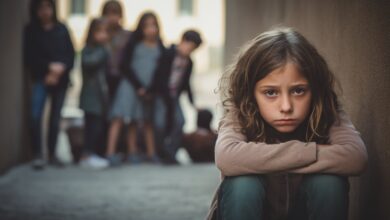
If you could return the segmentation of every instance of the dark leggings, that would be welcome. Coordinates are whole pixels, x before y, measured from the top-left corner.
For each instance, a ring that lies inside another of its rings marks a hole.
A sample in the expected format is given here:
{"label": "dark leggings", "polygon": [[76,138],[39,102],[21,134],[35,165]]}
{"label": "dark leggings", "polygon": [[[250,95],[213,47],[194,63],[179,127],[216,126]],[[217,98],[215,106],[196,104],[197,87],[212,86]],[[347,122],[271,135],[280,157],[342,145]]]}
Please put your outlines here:
{"label": "dark leggings", "polygon": [[[288,219],[291,220],[299,219],[320,220],[347,220],[348,212],[348,196],[349,186],[347,178],[334,175],[322,174],[305,175],[299,189],[297,200],[293,208],[289,210]],[[217,220],[231,220],[236,219],[255,220],[264,219],[264,205],[266,192],[264,178],[260,175],[249,175],[245,176],[227,177],[223,182],[219,191]]]}
{"label": "dark leggings", "polygon": [[104,142],[101,142],[102,138],[104,134],[104,121],[102,117],[98,115],[89,113],[85,113],[84,120],[85,118],[85,127],[84,136],[85,142],[84,151],[84,155],[97,154],[97,150],[99,146],[100,145],[104,145]]}
{"label": "dark leggings", "polygon": [[61,116],[61,112],[65,97],[66,93],[66,87],[61,87],[49,90],[44,84],[43,82],[37,82],[33,84],[31,102],[32,107],[31,112],[31,128],[33,153],[35,157],[42,157],[43,152],[42,131],[42,121],[44,110],[45,103],[48,96],[52,97],[51,98],[51,103],[48,130],[48,141],[47,139],[49,157],[54,157],[55,151],[59,131],[59,127]]}

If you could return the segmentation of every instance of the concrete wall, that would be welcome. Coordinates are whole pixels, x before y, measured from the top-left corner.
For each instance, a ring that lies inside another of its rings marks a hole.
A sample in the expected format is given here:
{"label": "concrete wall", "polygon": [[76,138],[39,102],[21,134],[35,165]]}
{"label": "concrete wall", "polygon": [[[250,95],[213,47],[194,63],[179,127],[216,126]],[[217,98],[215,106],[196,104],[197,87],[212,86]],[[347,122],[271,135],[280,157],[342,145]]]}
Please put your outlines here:
{"label": "concrete wall", "polygon": [[390,219],[390,116],[389,112],[390,106],[390,12],[390,2],[383,0],[338,0],[329,1],[297,0],[226,0],[226,49],[225,62],[229,63],[232,57],[243,43],[260,33],[267,30],[276,25],[292,26],[296,28],[314,44],[326,59],[338,78],[344,90],[342,101],[353,122],[361,133],[368,149],[369,155],[369,165],[366,173],[360,178],[352,178],[350,198],[351,202],[350,219]]}
{"label": "concrete wall", "polygon": [[23,123],[25,115],[24,82],[22,67],[22,31],[26,15],[27,5],[28,1],[22,0],[5,0],[0,2],[0,46],[1,50],[0,55],[0,118],[0,174],[13,165],[21,161],[26,155],[26,127]]}

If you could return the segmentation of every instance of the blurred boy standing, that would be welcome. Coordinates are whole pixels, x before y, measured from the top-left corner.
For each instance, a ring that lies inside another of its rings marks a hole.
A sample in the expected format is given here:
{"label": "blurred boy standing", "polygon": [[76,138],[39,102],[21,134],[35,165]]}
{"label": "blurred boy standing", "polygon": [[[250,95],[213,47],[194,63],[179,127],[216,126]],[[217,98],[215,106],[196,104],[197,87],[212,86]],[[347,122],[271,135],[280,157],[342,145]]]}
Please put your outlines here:
{"label": "blurred boy standing", "polygon": [[[182,39],[178,45],[173,45],[168,49],[164,55],[163,64],[161,67],[160,72],[154,79],[155,87],[160,95],[159,99],[157,99],[156,108],[155,126],[156,128],[156,140],[163,145],[164,162],[171,164],[177,164],[175,157],[177,150],[182,144],[183,128],[185,121],[181,106],[180,105],[179,98],[184,90],[187,94],[190,102],[194,108],[196,108],[190,84],[190,79],[192,72],[193,62],[190,55],[201,45],[202,39],[199,33],[194,30],[188,30],[182,35]],[[163,106],[163,100],[165,103],[165,109]]]}

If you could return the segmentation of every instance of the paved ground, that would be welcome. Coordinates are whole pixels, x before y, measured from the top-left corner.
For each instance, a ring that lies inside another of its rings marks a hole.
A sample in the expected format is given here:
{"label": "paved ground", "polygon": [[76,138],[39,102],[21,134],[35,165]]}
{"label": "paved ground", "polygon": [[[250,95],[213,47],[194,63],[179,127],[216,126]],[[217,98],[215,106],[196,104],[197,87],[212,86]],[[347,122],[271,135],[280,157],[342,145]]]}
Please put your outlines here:
{"label": "paved ground", "polygon": [[34,171],[26,165],[15,168],[0,178],[0,220],[7,220],[45,220],[58,219],[87,220],[91,219],[98,220],[125,220],[177,220],[195,220],[204,219],[214,191],[219,181],[219,173],[213,164],[204,164],[203,165],[167,166],[142,165],[138,166],[127,166],[99,171],[85,170],[75,166],[70,166],[64,169],[50,168],[40,172]]}

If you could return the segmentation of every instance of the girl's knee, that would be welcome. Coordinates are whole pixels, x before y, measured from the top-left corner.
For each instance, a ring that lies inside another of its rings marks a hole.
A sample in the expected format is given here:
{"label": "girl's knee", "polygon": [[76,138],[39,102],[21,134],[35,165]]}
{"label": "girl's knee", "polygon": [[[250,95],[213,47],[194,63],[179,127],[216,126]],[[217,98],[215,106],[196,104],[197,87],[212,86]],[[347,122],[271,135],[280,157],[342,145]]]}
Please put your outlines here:
{"label": "girl's knee", "polygon": [[222,184],[220,189],[218,201],[218,219],[257,219],[261,218],[263,210],[263,203],[265,196],[265,191],[263,181],[261,177],[253,175],[254,176],[247,176],[227,177]]}
{"label": "girl's knee", "polygon": [[347,219],[348,211],[348,196],[349,186],[347,178],[335,175],[323,174],[317,174],[315,175],[310,175],[305,177],[303,184],[306,194],[308,214],[311,218],[316,219]]}
{"label": "girl's knee", "polygon": [[349,185],[347,177],[337,176],[339,175],[321,174],[316,174],[314,175],[306,176],[304,181],[304,185],[307,193],[311,194],[313,196],[317,196],[325,198],[332,197],[337,198],[348,197]]}
{"label": "girl's knee", "polygon": [[253,175],[254,176],[245,176],[227,177],[222,185],[222,191],[223,195],[237,201],[255,201],[264,199],[265,195],[265,191],[264,182],[262,179],[262,177]]}

